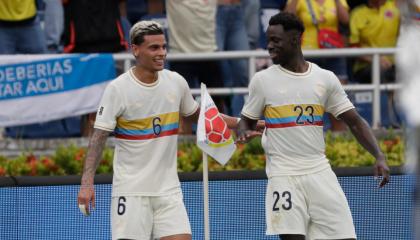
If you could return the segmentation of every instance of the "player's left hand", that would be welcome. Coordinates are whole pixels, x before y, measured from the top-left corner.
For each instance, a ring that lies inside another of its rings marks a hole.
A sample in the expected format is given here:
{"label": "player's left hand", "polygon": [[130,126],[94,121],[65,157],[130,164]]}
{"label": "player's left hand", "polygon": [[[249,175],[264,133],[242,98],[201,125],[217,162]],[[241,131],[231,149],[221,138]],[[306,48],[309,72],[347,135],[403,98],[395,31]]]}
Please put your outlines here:
{"label": "player's left hand", "polygon": [[254,138],[262,135],[262,131],[258,130],[249,130],[251,131],[247,131],[247,141],[248,141]]}
{"label": "player's left hand", "polygon": [[78,205],[79,209],[85,216],[89,216],[91,212],[95,207],[95,192],[93,184],[90,184],[86,185],[81,185],[80,188],[78,196]]}
{"label": "player's left hand", "polygon": [[264,131],[265,127],[265,120],[258,120],[256,126],[256,130],[262,133]]}
{"label": "player's left hand", "polygon": [[252,137],[254,135],[255,138],[255,134],[257,131],[246,130],[244,131],[238,131],[237,134],[236,143],[238,143],[243,144],[248,142]]}
{"label": "player's left hand", "polygon": [[385,157],[379,157],[381,158],[377,158],[377,159],[374,166],[374,175],[375,179],[381,179],[381,180],[378,187],[381,188],[387,184],[390,180],[390,170],[386,162],[386,161]]}

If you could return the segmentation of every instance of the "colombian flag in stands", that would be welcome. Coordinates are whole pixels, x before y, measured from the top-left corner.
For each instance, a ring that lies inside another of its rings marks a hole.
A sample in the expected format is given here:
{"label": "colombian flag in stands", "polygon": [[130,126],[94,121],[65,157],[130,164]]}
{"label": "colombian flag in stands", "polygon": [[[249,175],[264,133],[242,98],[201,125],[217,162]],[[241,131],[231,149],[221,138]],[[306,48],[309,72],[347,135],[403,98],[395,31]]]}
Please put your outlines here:
{"label": "colombian flag in stands", "polygon": [[133,140],[145,140],[157,138],[166,136],[175,135],[178,133],[179,121],[179,112],[172,112],[142,119],[130,120],[126,120],[121,117],[117,119],[117,125],[115,129],[115,134],[116,138],[122,139]]}

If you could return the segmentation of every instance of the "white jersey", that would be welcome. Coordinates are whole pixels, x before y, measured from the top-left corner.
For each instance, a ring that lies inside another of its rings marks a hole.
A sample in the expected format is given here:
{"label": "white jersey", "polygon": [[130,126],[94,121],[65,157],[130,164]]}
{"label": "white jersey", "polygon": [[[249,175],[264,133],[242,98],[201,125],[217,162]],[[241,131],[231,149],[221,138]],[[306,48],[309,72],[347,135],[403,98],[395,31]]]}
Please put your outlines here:
{"label": "white jersey", "polygon": [[180,185],[177,173],[177,137],[179,121],[179,115],[187,116],[195,113],[198,107],[198,103],[194,101],[187,83],[183,77],[177,73],[166,70],[159,71],[157,81],[152,84],[141,83],[134,75],[131,68],[108,85],[101,100],[94,127],[98,129],[115,132],[116,144],[113,167],[113,196],[127,196],[131,195],[154,196],[162,196],[179,190]]}
{"label": "white jersey", "polygon": [[308,71],[301,73],[290,72],[279,65],[273,65],[267,69],[256,73],[249,85],[249,98],[242,111],[243,115],[251,119],[259,119],[264,116],[266,123],[266,129],[261,141],[267,157],[266,167],[267,176],[297,175],[313,173],[324,169],[330,166],[325,155],[325,144],[323,134],[323,118],[324,112],[329,112],[336,117],[347,110],[354,108],[343,89],[338,79],[332,72],[322,69],[315,64],[309,63]]}

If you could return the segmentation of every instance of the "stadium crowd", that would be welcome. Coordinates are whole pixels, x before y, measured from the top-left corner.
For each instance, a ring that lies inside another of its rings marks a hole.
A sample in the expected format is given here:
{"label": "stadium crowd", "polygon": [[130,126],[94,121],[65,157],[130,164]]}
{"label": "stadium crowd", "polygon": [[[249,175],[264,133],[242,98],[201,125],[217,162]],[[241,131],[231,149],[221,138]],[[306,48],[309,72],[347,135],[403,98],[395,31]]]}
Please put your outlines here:
{"label": "stadium crowd", "polygon": [[[131,26],[140,20],[155,20],[164,26],[168,42],[168,53],[183,53],[266,49],[265,31],[268,25],[267,19],[279,11],[286,11],[296,14],[303,22],[306,30],[302,40],[302,49],[310,49],[355,47],[396,47],[400,25],[400,13],[398,0],[359,0],[355,1],[337,0],[200,0],[191,1],[150,0],[30,0],[20,1],[6,0],[0,2],[0,54],[79,53],[115,53],[129,51],[128,32]],[[197,88],[199,82],[204,82],[210,87],[218,88],[229,87],[248,87],[248,63],[246,59],[203,62],[169,62],[166,67],[179,73],[185,77],[191,88]],[[365,56],[358,58],[317,58],[308,60],[326,69],[333,71],[344,85],[350,82],[366,84],[371,83],[371,56]],[[244,103],[242,94],[215,98],[216,103],[221,111],[237,117]],[[393,56],[384,56],[380,58],[381,82],[388,83],[395,81],[395,68]],[[400,123],[395,109],[392,91],[387,96],[390,126],[398,128]],[[332,130],[343,131],[346,127],[337,120],[330,118]],[[81,118],[82,126],[91,126],[95,114],[89,114]],[[270,63],[268,59],[260,59],[257,63],[257,70],[265,69]],[[83,127],[80,134],[89,135],[89,127]],[[11,130],[9,136],[18,131]],[[28,130],[32,126],[25,126]]]}

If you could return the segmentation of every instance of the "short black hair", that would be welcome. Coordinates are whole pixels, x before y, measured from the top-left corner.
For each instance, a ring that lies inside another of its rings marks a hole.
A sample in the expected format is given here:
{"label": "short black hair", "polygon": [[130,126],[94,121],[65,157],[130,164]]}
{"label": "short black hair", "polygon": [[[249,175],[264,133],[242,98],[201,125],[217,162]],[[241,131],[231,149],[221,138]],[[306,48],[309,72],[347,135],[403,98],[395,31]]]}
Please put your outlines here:
{"label": "short black hair", "polygon": [[141,45],[144,41],[144,36],[149,35],[159,35],[164,34],[163,27],[158,22],[152,21],[139,21],[141,22],[138,22],[131,28],[130,33],[130,40],[131,44]]}
{"label": "short black hair", "polygon": [[270,18],[269,23],[270,26],[275,25],[282,25],[285,31],[294,30],[298,31],[301,35],[304,31],[305,29],[303,24],[301,20],[294,14],[286,12],[281,12],[274,15]]}

